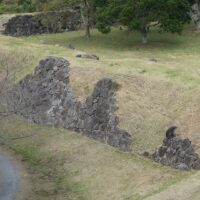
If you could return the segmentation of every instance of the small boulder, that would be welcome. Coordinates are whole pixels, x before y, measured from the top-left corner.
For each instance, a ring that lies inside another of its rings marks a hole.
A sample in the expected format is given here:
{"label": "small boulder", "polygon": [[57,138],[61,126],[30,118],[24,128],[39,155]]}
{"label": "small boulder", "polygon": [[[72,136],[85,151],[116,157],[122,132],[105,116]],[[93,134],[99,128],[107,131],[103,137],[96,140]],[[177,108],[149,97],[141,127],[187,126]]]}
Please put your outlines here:
{"label": "small boulder", "polygon": [[189,168],[186,164],[182,163],[180,165],[179,163],[176,167],[176,169],[183,171],[188,171],[189,169]]}
{"label": "small boulder", "polygon": [[145,153],[144,151],[142,155],[147,158],[150,158],[151,156],[151,154],[149,152],[145,151]]}
{"label": "small boulder", "polygon": [[157,59],[153,58],[149,58],[149,61],[157,63],[159,61]]}
{"label": "small boulder", "polygon": [[75,48],[72,44],[68,44],[67,46],[66,44],[66,48],[68,48],[74,50]]}
{"label": "small boulder", "polygon": [[95,60],[99,60],[99,57],[94,54],[77,54],[76,57],[78,58],[91,59]]}
{"label": "small boulder", "polygon": [[175,137],[176,137],[176,132],[175,132],[177,128],[176,126],[173,126],[169,128],[166,132],[166,137],[167,139],[171,139]]}

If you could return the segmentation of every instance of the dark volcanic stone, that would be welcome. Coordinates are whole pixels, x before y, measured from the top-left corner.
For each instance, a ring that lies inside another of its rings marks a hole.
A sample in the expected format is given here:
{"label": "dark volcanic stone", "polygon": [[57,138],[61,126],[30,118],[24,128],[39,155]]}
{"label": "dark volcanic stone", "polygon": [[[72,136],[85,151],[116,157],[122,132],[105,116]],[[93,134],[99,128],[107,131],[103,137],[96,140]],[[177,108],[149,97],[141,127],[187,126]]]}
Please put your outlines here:
{"label": "dark volcanic stone", "polygon": [[4,34],[14,36],[27,36],[37,34],[41,34],[47,32],[47,27],[44,26],[39,19],[38,19],[32,15],[26,15],[22,16],[16,16],[12,18],[7,22],[9,23],[4,24],[5,28]]}
{"label": "dark volcanic stone", "polygon": [[157,162],[159,162],[163,164],[164,165],[170,166],[177,169],[182,170],[200,169],[200,159],[198,154],[196,153],[194,148],[191,142],[188,138],[184,139],[178,138],[177,136],[169,139],[167,138],[163,139],[163,143],[161,147],[152,154],[151,158]]}
{"label": "dark volcanic stone", "polygon": [[82,104],[78,101],[71,88],[69,78],[69,62],[62,58],[53,57],[49,57],[44,60],[41,60],[33,75],[28,75],[15,86],[10,93],[10,99],[14,100],[9,104],[11,110],[15,110],[16,112],[38,124],[52,125],[56,127],[61,127],[80,132],[90,137],[123,150],[129,150],[132,140],[130,134],[118,127],[119,120],[115,113],[116,109],[115,102],[115,92],[118,88],[118,84],[109,79],[102,79],[97,83],[91,96],[87,97],[86,101]]}
{"label": "dark volcanic stone", "polygon": [[69,10],[65,12],[51,12],[43,13],[35,15],[18,15],[12,18],[5,24],[4,25],[5,28],[4,33],[5,35],[16,36],[28,36],[37,34],[50,33],[56,33],[69,31],[73,31],[79,29],[81,25],[81,19],[80,12],[77,10]]}

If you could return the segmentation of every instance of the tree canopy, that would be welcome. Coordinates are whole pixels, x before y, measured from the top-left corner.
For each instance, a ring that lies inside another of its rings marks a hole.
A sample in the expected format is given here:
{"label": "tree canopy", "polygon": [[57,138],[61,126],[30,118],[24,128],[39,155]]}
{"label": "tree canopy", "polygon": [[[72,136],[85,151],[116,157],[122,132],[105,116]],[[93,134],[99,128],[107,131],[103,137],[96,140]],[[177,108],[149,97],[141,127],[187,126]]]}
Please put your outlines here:
{"label": "tree canopy", "polygon": [[32,0],[0,0],[0,14],[5,13],[12,13],[29,12],[33,12],[35,9],[33,5]]}
{"label": "tree canopy", "polygon": [[50,11],[65,9],[65,8],[73,5],[73,2],[76,3],[78,2],[76,0],[72,1],[74,0],[33,0],[33,3],[36,8],[37,11]]}
{"label": "tree canopy", "polygon": [[103,33],[109,33],[111,30],[111,26],[116,23],[126,26],[131,30],[135,30],[141,32],[143,44],[147,42],[147,36],[149,31],[151,27],[157,25],[160,31],[170,32],[175,33],[181,34],[184,24],[191,22],[191,6],[197,2],[199,5],[199,0],[0,0],[0,13],[19,12],[46,11],[64,11],[69,8],[74,8],[78,7],[80,10],[83,23],[85,27],[87,37],[91,36],[90,35],[91,21],[95,21],[98,29],[100,31]]}
{"label": "tree canopy", "polygon": [[176,33],[181,34],[183,27],[183,25],[190,22],[190,5],[188,0],[125,0],[127,1],[121,0],[94,0],[95,4],[98,8],[97,21],[97,26],[100,31],[104,33],[110,32],[110,27],[113,22],[118,22],[126,26],[131,30],[136,30],[141,32],[143,38],[143,42],[146,43],[147,35],[151,26],[157,24],[160,30],[168,32]]}

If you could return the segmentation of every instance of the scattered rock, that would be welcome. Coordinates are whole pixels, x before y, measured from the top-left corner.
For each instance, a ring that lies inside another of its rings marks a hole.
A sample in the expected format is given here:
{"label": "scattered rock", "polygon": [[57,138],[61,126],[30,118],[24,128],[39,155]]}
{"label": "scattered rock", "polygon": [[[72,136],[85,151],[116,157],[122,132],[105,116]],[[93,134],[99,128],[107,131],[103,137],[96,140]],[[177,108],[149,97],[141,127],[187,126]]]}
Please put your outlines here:
{"label": "scattered rock", "polygon": [[150,58],[149,61],[157,63],[155,62],[158,62],[158,60],[154,58]]}
{"label": "scattered rock", "polygon": [[45,41],[44,40],[40,40],[40,44],[45,44]]}
{"label": "scattered rock", "polygon": [[179,170],[184,171],[188,171],[189,169],[189,168],[186,164],[182,163],[178,165],[175,167]]}
{"label": "scattered rock", "polygon": [[167,139],[171,139],[175,137],[176,137],[176,132],[175,132],[177,128],[176,126],[173,126],[169,128],[166,132],[166,137]]}
{"label": "scattered rock", "polygon": [[76,56],[77,58],[81,58],[90,59],[99,60],[99,57],[93,54],[77,54]]}
{"label": "scattered rock", "polygon": [[72,44],[68,44],[66,47],[70,49],[75,50],[75,48]]}
{"label": "scattered rock", "polygon": [[152,159],[163,164],[164,165],[170,166],[177,169],[182,170],[200,169],[200,158],[198,154],[195,151],[194,147],[191,142],[188,138],[184,139],[179,138],[178,136],[169,137],[168,138],[166,133],[166,137],[163,141],[163,145],[159,147],[159,149],[154,152],[151,156]]}
{"label": "scattered rock", "polygon": [[62,58],[52,57],[48,57],[47,59],[41,60],[33,75],[28,75],[22,80],[11,90],[9,94],[12,101],[9,105],[10,109],[20,114],[24,117],[38,124],[51,125],[57,127],[61,127],[82,133],[87,136],[98,140],[102,142],[124,150],[129,150],[132,140],[130,134],[124,130],[120,129],[118,126],[119,120],[115,113],[116,109],[115,102],[115,92],[118,88],[118,84],[110,79],[101,79],[96,85],[92,94],[86,100],[84,104],[78,101],[70,85],[69,74],[70,69],[68,61]]}
{"label": "scattered rock", "polygon": [[151,156],[151,154],[149,152],[145,151],[142,155],[147,158],[150,158]]}

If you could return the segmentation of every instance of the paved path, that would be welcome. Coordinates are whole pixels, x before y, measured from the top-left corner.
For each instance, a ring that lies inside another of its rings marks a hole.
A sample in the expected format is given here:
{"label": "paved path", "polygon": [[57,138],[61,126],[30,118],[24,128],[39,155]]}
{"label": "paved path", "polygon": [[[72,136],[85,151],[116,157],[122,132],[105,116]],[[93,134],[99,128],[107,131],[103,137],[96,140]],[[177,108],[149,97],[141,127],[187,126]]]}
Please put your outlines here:
{"label": "paved path", "polygon": [[0,155],[0,200],[15,200],[16,198],[17,191],[19,184],[19,177],[18,177],[16,168],[11,161],[10,161],[4,156]]}

